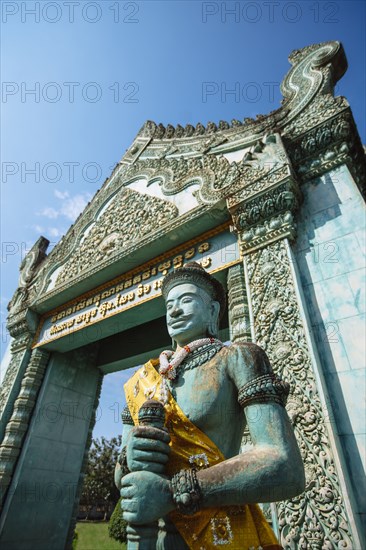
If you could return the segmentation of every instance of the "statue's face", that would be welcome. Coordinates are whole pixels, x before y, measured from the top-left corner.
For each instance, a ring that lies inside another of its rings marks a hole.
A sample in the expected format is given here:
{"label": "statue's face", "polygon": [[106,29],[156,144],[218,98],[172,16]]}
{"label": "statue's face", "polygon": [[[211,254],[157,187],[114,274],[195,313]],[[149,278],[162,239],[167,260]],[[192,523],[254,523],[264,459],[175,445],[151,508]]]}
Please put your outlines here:
{"label": "statue's face", "polygon": [[210,324],[215,314],[217,302],[214,302],[205,291],[193,284],[185,283],[172,288],[169,293],[166,300],[167,316],[167,326],[169,334],[173,340],[177,342],[179,346],[183,346],[197,339],[207,337],[207,328]]}

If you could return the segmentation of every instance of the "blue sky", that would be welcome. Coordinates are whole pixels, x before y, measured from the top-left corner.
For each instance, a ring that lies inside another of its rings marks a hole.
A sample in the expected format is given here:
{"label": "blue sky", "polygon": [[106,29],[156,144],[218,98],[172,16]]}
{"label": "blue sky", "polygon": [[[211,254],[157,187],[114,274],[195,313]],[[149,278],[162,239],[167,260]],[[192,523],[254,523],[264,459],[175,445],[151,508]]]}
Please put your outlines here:
{"label": "blue sky", "polygon": [[[279,85],[290,67],[287,58],[293,49],[328,40],[339,40],[343,43],[350,67],[337,87],[336,95],[344,95],[350,103],[361,137],[365,142],[365,3],[361,1],[259,1],[255,2],[145,1],[132,2],[113,0],[92,2],[80,0],[73,2],[24,2],[2,1],[2,96],[1,103],[2,125],[1,237],[2,245],[2,284],[1,305],[3,350],[8,342],[5,327],[6,307],[17,285],[19,265],[24,254],[41,234],[54,245],[108,176],[146,119],[173,125],[244,118],[266,113],[280,106]],[[122,374],[106,376],[101,399],[101,417],[96,426],[95,434],[111,436],[119,432],[119,424],[111,421],[121,393]],[[205,82],[213,83],[218,93],[205,97],[203,93]],[[240,97],[227,93],[234,88],[239,83]]]}

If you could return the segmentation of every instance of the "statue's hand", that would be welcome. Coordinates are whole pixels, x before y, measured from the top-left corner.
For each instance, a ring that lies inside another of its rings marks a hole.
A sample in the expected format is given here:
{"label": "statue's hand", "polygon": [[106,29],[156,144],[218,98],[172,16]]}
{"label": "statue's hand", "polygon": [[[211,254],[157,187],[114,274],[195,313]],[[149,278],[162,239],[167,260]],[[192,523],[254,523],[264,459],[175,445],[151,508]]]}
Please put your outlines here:
{"label": "statue's hand", "polygon": [[121,490],[123,517],[127,522],[137,524],[144,524],[152,522],[166,515],[170,512],[175,509],[170,488],[170,483],[167,477],[146,471],[133,472],[123,477]]}
{"label": "statue's hand", "polygon": [[170,449],[169,445],[170,437],[166,431],[154,427],[146,426],[136,426],[130,432],[126,447],[127,466],[131,472],[145,470],[156,473],[163,473],[164,469],[169,457]]}

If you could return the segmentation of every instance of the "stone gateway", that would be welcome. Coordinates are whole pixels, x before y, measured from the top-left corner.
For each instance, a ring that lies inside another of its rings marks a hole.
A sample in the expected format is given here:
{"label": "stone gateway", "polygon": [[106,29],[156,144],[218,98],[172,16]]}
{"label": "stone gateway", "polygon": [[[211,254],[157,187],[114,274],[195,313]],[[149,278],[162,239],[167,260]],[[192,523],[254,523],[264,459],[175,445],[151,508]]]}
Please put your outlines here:
{"label": "stone gateway", "polygon": [[[132,471],[123,477],[124,509],[132,531],[158,533],[159,542],[169,538],[194,549],[201,536],[215,545],[232,544],[243,531],[264,548],[279,545],[285,549],[358,550],[365,548],[364,401],[364,253],[365,215],[363,198],[366,173],[364,152],[347,99],[334,96],[334,88],[348,66],[342,45],[335,41],[298,49],[290,54],[291,67],[282,84],[283,103],[276,111],[250,119],[172,127],[147,121],[105,183],[59,243],[47,254],[48,240],[41,236],[21,263],[19,285],[9,305],[8,329],[11,335],[11,356],[0,391],[0,479],[1,495],[0,546],[9,550],[62,550],[71,546],[82,482],[103,375],[143,364],[126,387],[129,407],[123,414],[126,436],[138,422],[147,434],[158,434],[153,472],[150,447],[142,462],[139,446],[126,444],[126,462]],[[174,284],[185,265],[194,262],[208,273],[218,293],[197,278]],[[157,515],[148,515],[149,506],[134,507],[133,502],[145,503],[140,485],[154,495],[160,518],[170,517],[156,526]],[[161,410],[153,404],[165,400],[165,430]],[[170,334],[181,349],[172,357]],[[168,350],[158,365],[149,360]],[[196,517],[203,521],[193,529],[189,521]],[[224,298],[228,306],[218,325]],[[165,327],[165,301],[168,307],[168,333]],[[174,455],[174,449],[186,449],[186,456]],[[290,455],[295,471],[287,470]]]}

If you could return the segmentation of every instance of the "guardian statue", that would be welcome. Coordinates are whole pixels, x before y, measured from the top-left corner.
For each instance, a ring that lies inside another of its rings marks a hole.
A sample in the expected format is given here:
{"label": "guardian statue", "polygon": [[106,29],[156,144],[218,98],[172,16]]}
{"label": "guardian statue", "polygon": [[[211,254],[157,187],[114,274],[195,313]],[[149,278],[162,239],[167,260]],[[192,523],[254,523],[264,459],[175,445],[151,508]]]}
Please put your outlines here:
{"label": "guardian statue", "polygon": [[[166,304],[168,332],[174,343],[175,351],[163,351],[158,360],[151,360],[138,370],[125,385],[127,407],[124,411],[122,449],[115,476],[117,486],[121,489],[123,516],[129,523],[129,549],[210,550],[221,546],[234,550],[262,549],[267,550],[281,550],[280,545],[257,503],[278,501],[294,497],[304,490],[304,470],[298,446],[285,407],[289,385],[274,374],[264,350],[251,343],[223,344],[218,338],[219,320],[224,311],[226,303],[225,291],[221,284],[194,261],[168,274],[163,281],[162,292]],[[248,428],[253,446],[240,454],[243,431]]]}

